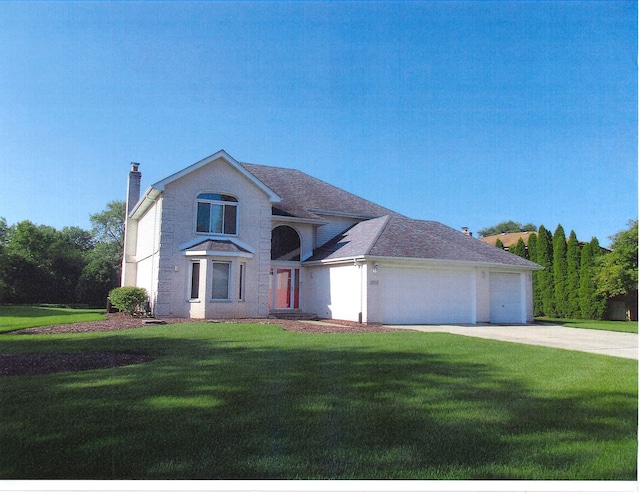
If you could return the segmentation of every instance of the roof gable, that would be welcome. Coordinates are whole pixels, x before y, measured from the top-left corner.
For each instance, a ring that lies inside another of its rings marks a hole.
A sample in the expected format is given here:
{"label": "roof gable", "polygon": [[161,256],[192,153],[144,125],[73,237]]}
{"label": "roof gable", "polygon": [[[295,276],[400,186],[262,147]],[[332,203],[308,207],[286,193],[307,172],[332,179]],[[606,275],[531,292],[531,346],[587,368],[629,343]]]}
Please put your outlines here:
{"label": "roof gable", "polygon": [[187,168],[175,173],[164,179],[152,185],[151,188],[162,191],[166,185],[179,179],[219,159],[222,159],[266,194],[271,202],[280,202],[281,198],[272,190],[254,175],[250,173],[225,151],[221,150],[216,153],[195,163]]}

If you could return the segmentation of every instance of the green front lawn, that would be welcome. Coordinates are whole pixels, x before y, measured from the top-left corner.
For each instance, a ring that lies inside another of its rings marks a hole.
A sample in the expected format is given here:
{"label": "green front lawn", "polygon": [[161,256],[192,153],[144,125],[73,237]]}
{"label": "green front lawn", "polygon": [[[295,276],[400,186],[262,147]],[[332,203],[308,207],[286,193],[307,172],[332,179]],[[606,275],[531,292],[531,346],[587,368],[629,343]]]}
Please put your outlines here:
{"label": "green front lawn", "polygon": [[0,333],[4,333],[20,329],[43,326],[100,320],[105,320],[104,309],[77,309],[46,306],[0,305]]}
{"label": "green front lawn", "polygon": [[638,333],[638,321],[617,321],[595,320],[570,319],[543,317],[539,317],[534,320],[540,323],[549,323],[558,324],[564,326],[588,329],[604,330],[609,331],[632,333]]}
{"label": "green front lawn", "polygon": [[0,336],[0,354],[105,351],[144,352],[156,357],[152,362],[124,367],[42,375],[0,377],[0,478],[131,479],[594,479],[635,480],[637,461],[637,361],[633,360],[436,333],[405,332],[372,334],[297,334],[269,325],[189,323],[106,333]]}

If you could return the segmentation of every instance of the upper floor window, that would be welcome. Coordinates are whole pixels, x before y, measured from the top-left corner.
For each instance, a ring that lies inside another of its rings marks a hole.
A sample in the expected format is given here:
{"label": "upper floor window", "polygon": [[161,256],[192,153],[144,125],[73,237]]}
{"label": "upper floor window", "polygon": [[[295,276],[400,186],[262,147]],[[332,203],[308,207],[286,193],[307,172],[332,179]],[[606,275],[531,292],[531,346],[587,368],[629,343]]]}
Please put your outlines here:
{"label": "upper floor window", "polygon": [[204,193],[197,196],[197,210],[196,231],[198,232],[234,235],[237,233],[237,218],[238,200],[233,196],[214,193]]}

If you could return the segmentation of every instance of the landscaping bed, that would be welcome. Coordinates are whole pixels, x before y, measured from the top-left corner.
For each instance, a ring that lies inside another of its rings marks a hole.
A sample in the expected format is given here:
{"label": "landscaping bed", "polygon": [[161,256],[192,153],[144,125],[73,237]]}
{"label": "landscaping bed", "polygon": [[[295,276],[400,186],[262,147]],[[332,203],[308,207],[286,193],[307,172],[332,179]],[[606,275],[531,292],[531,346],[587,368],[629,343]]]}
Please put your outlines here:
{"label": "landscaping bed", "polygon": [[[31,375],[114,367],[136,364],[152,360],[151,356],[140,354],[105,352],[89,352],[87,353],[55,353],[0,355],[0,375]],[[172,324],[190,322],[202,323],[202,320],[178,318],[156,319],[143,319],[120,313],[109,313],[106,320],[81,322],[28,328],[11,332],[11,334],[53,334],[115,331],[138,328],[153,324]],[[348,321],[305,321],[278,319],[243,319],[241,320],[207,321],[212,324],[227,322],[234,322],[246,324],[266,324],[283,327],[285,331],[311,333],[369,333],[398,331],[378,325],[366,325]]]}
{"label": "landscaping bed", "polygon": [[[201,319],[174,318],[148,319],[130,316],[123,313],[109,313],[106,320],[53,325],[36,327],[12,331],[11,334],[47,334],[76,333],[110,331],[139,328],[152,324],[164,323],[169,324],[186,323],[190,322],[203,323]],[[223,319],[205,321],[212,324],[219,323],[266,324],[281,326],[284,330],[294,332],[319,333],[365,333],[396,332],[399,330],[389,328],[379,325],[371,325],[361,324],[351,321],[334,320],[316,321],[306,321],[282,319],[237,319],[233,320]]]}

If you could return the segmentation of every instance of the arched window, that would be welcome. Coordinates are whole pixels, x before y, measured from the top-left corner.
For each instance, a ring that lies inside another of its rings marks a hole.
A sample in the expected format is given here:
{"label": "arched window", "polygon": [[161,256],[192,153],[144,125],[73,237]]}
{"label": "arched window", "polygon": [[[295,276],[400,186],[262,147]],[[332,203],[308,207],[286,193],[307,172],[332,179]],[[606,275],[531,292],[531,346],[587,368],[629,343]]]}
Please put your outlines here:
{"label": "arched window", "polygon": [[301,246],[300,238],[296,230],[291,227],[282,225],[277,227],[272,230],[271,249],[271,260],[295,261],[299,261]]}
{"label": "arched window", "polygon": [[238,200],[234,196],[215,193],[204,193],[197,196],[196,232],[232,235],[237,234],[238,206]]}

